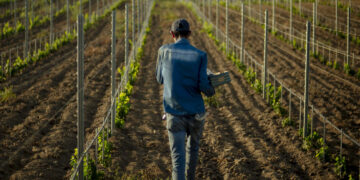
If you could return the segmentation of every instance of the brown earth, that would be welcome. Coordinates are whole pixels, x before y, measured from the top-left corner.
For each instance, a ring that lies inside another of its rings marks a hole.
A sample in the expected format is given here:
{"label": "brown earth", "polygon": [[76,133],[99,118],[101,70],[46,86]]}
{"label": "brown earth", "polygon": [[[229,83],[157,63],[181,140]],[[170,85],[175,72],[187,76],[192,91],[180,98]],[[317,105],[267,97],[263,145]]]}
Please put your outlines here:
{"label": "brown earth", "polygon": [[155,6],[154,14],[151,18],[151,30],[146,43],[138,77],[131,98],[131,109],[127,117],[124,128],[120,130],[110,139],[114,146],[112,153],[112,168],[107,170],[106,174],[108,179],[124,179],[128,177],[136,177],[142,179],[167,178],[171,176],[171,161],[165,124],[161,117],[163,113],[162,102],[162,87],[156,82],[154,74],[156,64],[157,50],[163,44],[172,42],[168,30],[173,20],[182,17],[188,19],[193,30],[190,42],[208,53],[208,67],[215,71],[229,71],[232,79],[231,83],[218,89],[216,101],[220,103],[220,108],[206,106],[209,113],[206,122],[203,137],[201,142],[199,162],[196,175],[198,179],[336,179],[327,163],[323,164],[313,157],[313,154],[300,150],[301,143],[293,128],[281,128],[281,120],[255,91],[251,89],[245,79],[237,69],[224,55],[207,36],[206,34],[200,31],[202,24],[198,22],[190,10],[181,5],[163,1]]}
{"label": "brown earth", "polygon": [[[76,40],[67,45],[32,67],[25,70],[22,74],[2,83],[1,87],[12,86],[16,97],[8,102],[0,104],[0,115],[2,119],[0,123],[0,179],[62,179],[68,177],[70,158],[76,146],[76,137],[77,133],[76,126],[76,106],[76,72],[77,68],[76,57]],[[84,71],[85,77],[85,132],[87,139],[93,137],[94,131],[102,122],[110,101],[110,53],[111,33],[110,18],[109,16],[85,33],[85,67]],[[117,59],[123,59],[123,32],[117,42]],[[121,20],[118,26],[123,30],[123,9],[118,16]]]}

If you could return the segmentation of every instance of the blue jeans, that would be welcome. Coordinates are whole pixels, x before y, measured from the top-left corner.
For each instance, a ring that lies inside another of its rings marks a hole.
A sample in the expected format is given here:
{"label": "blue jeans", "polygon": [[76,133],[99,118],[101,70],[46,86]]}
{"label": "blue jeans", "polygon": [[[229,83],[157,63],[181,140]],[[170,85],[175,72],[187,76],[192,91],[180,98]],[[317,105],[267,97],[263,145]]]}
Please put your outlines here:
{"label": "blue jeans", "polygon": [[[170,148],[172,160],[172,180],[185,180],[185,170],[186,172],[186,179],[191,180],[195,179],[195,171],[198,157],[199,143],[201,137],[204,124],[204,120],[196,120],[194,115],[184,116],[177,116],[166,113],[167,127],[169,139]],[[187,138],[186,147],[185,145],[185,141]]]}

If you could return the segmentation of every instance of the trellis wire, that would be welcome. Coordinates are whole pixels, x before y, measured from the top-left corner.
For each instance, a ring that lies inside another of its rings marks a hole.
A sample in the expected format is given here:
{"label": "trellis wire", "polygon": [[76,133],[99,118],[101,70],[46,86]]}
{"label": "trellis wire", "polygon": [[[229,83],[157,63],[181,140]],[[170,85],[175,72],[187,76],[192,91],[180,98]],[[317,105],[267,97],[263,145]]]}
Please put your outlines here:
{"label": "trellis wire", "polygon": [[[79,152],[80,155],[77,161],[77,163],[71,175],[70,179],[73,180],[75,179],[80,166],[80,162],[82,162],[85,156],[89,151],[100,134],[101,133],[103,133],[103,131],[107,123],[108,123],[111,112],[111,110],[115,105],[116,100],[117,99],[113,98],[110,103],[110,107],[107,111],[106,115],[99,129],[95,134],[94,138],[92,138],[87,144],[86,142],[86,147],[84,151],[81,153]],[[141,41],[143,38],[145,34],[145,30],[148,25],[148,23],[152,6],[153,2],[152,0],[147,8],[146,12],[146,16],[144,20],[140,35],[139,36],[137,41],[130,52],[129,60],[130,62],[124,66],[129,69],[131,63],[135,60],[133,56],[133,53],[130,53],[136,48],[140,47],[141,45]],[[121,81],[118,85],[115,95],[116,96],[120,95],[118,94],[123,91],[125,87],[121,85],[126,81],[126,79],[127,75],[121,77]],[[105,135],[101,136],[104,137],[104,136]]]}
{"label": "trellis wire", "polygon": [[[9,59],[10,64],[9,67],[10,69],[13,61],[11,52],[16,52],[16,56],[14,56],[15,59],[19,57],[24,60],[26,56],[26,54],[30,54],[29,55],[28,59],[31,59],[31,57],[37,54],[37,51],[31,51],[33,52],[26,53],[26,44],[30,44],[34,44],[34,42],[39,41],[40,50],[43,50],[47,41],[45,40],[44,39],[48,37],[49,41],[49,45],[51,45],[51,40],[55,39],[53,38],[55,37],[59,37],[67,32],[68,32],[67,28],[66,28],[61,31],[51,33],[51,31],[49,35],[36,38],[35,38],[31,40],[27,43],[26,42],[22,42],[18,44],[14,47],[10,48],[0,53],[4,54],[4,59]],[[77,25],[75,21],[74,24],[69,27],[71,28],[69,29],[76,30]],[[19,56],[19,50],[20,48],[20,52],[24,52],[23,55],[21,55]],[[102,7],[104,13],[105,6]],[[51,1],[50,4],[52,4]],[[37,50],[36,47],[35,50]]]}
{"label": "trellis wire", "polygon": [[[326,124],[328,124],[332,126],[337,132],[342,134],[344,136],[351,142],[355,145],[359,147],[360,147],[360,143],[341,130],[336,126],[332,123],[326,118],[315,108],[313,108],[313,105],[309,104],[313,109],[314,113],[315,115],[315,113],[319,115],[319,117],[322,117],[322,120],[319,120],[323,122],[323,136],[325,144],[326,142]],[[283,85],[282,88],[287,89],[290,93],[291,94],[290,97],[294,95],[299,98],[300,102],[299,104],[300,106],[303,102],[303,101],[300,95],[299,95],[288,88],[286,86],[284,83],[278,80],[276,81],[278,81]],[[199,11],[194,11],[196,12],[206,21],[216,28],[220,28],[213,25],[211,21],[210,23],[204,14],[199,13]],[[251,57],[247,51],[245,51],[245,55],[248,56],[249,56],[250,61],[252,61],[260,66],[262,66],[262,65],[258,63]],[[229,37],[229,42],[235,46],[236,48],[241,49],[241,47],[237,46],[235,43],[234,44],[230,38]],[[226,35],[219,29],[216,30],[219,31],[219,32],[221,36],[226,37]],[[290,114],[291,112],[291,102],[289,102],[290,110],[289,108]],[[299,112],[299,119],[301,119],[301,109]],[[194,2],[193,4],[196,9],[197,7],[195,3]],[[289,118],[291,118],[291,114],[290,115],[289,113]],[[249,64],[247,63],[245,62],[245,64]],[[271,72],[268,73],[272,74]],[[343,142],[340,143],[343,144]]]}

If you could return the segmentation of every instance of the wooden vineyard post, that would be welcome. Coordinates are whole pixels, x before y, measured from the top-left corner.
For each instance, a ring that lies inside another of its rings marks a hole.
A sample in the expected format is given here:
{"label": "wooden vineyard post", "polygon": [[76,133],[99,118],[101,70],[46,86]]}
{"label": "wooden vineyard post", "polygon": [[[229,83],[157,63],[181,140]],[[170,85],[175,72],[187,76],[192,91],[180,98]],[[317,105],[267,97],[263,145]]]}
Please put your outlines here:
{"label": "wooden vineyard post", "polygon": [[272,32],[275,32],[275,0],[273,0],[272,5]]}
{"label": "wooden vineyard post", "polygon": [[290,88],[289,93],[289,121],[291,121],[291,117],[292,113],[291,115],[292,111],[292,91]]}
{"label": "wooden vineyard post", "polygon": [[202,12],[205,17],[205,0],[202,0],[202,11],[204,12]]}
{"label": "wooden vineyard post", "polygon": [[311,105],[312,110],[311,115],[311,130],[310,131],[311,135],[313,135],[314,123],[314,107],[315,106]]}
{"label": "wooden vineyard post", "polygon": [[102,132],[102,136],[101,143],[102,141],[101,148],[101,160],[104,161],[104,154],[105,142],[104,143],[105,139],[104,135],[105,137],[104,129],[102,129],[101,134]]}
{"label": "wooden vineyard post", "polygon": [[302,111],[301,113],[302,109],[302,100],[300,96],[299,98],[299,130],[301,130],[303,125],[302,116]]}
{"label": "wooden vineyard post", "polygon": [[347,56],[346,61],[349,66],[350,51],[350,7],[348,7],[347,22],[347,51],[346,58]]}
{"label": "wooden vineyard post", "polygon": [[292,20],[293,10],[292,6],[293,0],[290,0],[290,28],[289,26],[290,32],[289,31],[290,35],[290,41],[293,42],[293,27]]}
{"label": "wooden vineyard post", "polygon": [[280,101],[279,101],[281,105],[283,98],[283,85],[281,81],[280,83],[280,88],[281,86],[280,93]]}
{"label": "wooden vineyard post", "polygon": [[[342,157],[342,155],[343,151],[342,153],[343,149],[343,129],[341,129],[340,145],[340,155],[339,155],[341,159]],[[340,178],[344,177],[343,176],[342,173],[343,175],[342,171],[343,171],[341,167],[340,170]]]}
{"label": "wooden vineyard post", "polygon": [[17,7],[16,2],[18,0],[14,0],[14,18],[15,24],[14,22],[15,26],[16,28],[17,26],[17,15],[16,11]]}
{"label": "wooden vineyard post", "polygon": [[95,154],[95,165],[97,165],[98,161],[98,136],[99,138],[98,133],[98,128],[95,129],[95,133],[97,136],[96,135],[95,146],[95,152],[94,150]]}
{"label": "wooden vineyard post", "polygon": [[[78,22],[77,43],[77,117],[78,121],[77,122],[77,131],[78,135],[77,140],[78,154],[78,158],[79,160],[83,152],[84,136],[84,100],[84,67],[84,58],[83,47],[84,43],[83,36],[83,16],[79,14],[78,18]],[[79,180],[83,180],[83,161],[80,162],[79,171]]]}
{"label": "wooden vineyard post", "polygon": [[26,59],[26,61],[29,61],[29,51],[28,53],[29,45],[28,39],[29,31],[29,23],[28,8],[28,0],[25,0],[25,44],[24,55],[24,59]]}
{"label": "wooden vineyard post", "polygon": [[208,18],[211,23],[211,0],[208,0],[208,14],[209,18]]}
{"label": "wooden vineyard post", "polygon": [[262,4],[261,0],[259,0],[259,20],[261,23],[262,19],[262,13],[261,15],[262,9]]}
{"label": "wooden vineyard post", "polygon": [[135,0],[132,0],[132,39],[133,55],[134,60],[136,58],[135,54],[136,56],[135,40],[135,21],[136,23],[135,18],[135,10],[136,12],[135,4]]}
{"label": "wooden vineyard post", "polygon": [[241,63],[244,63],[244,5],[242,2],[241,7],[241,56],[240,60],[241,58]]}
{"label": "wooden vineyard post", "polygon": [[90,23],[91,19],[91,0],[89,0],[89,7],[88,20]]}
{"label": "wooden vineyard post", "polygon": [[264,59],[263,72],[263,96],[264,100],[266,97],[267,92],[266,94],[267,75],[267,72],[268,74],[267,69],[267,41],[268,31],[267,33],[268,25],[268,12],[269,11],[265,10],[265,21],[264,38],[264,54],[263,61]]}
{"label": "wooden vineyard post", "polygon": [[128,41],[128,4],[126,4],[125,7],[125,84],[123,84],[125,87],[128,81],[128,67],[127,69],[129,61],[128,58],[128,47],[129,49],[128,44],[129,44]]}
{"label": "wooden vineyard post", "polygon": [[340,157],[342,157],[343,151],[343,129],[341,129],[341,133],[340,142]]}
{"label": "wooden vineyard post", "polygon": [[[323,140],[324,144],[323,142],[323,148],[325,148],[326,144],[326,121],[325,117],[322,116],[323,120]],[[325,162],[325,153],[323,153],[323,159]]]}
{"label": "wooden vineyard post", "polygon": [[[80,3],[79,3],[79,14],[82,14],[82,0],[80,0]],[[103,9],[104,9],[104,6],[103,6]],[[104,2],[104,1],[103,1]],[[103,5],[104,5],[104,4]]]}
{"label": "wooden vineyard post", "polygon": [[4,63],[3,53],[2,52],[0,57],[1,63],[1,68],[2,72],[1,70],[2,74],[1,74],[4,78],[5,74],[4,76],[5,72],[5,68]]}
{"label": "wooden vineyard post", "polygon": [[303,0],[299,0],[299,13],[300,17],[302,13],[302,8],[301,1]]}
{"label": "wooden vineyard post", "polygon": [[137,17],[138,31],[138,37],[140,34],[141,29],[140,24],[141,24],[140,21],[140,0],[137,0]]}
{"label": "wooden vineyard post", "polygon": [[252,15],[251,10],[251,2],[252,1],[248,0],[248,11],[250,19],[252,16],[251,13]]}
{"label": "wooden vineyard post", "polygon": [[67,11],[66,9],[67,15],[67,17],[66,15],[67,19],[67,31],[70,32],[70,28],[69,17],[70,19],[69,12],[69,0],[66,1],[67,6],[66,4],[67,8],[66,6]]}
{"label": "wooden vineyard post", "polygon": [[304,97],[304,116],[303,133],[303,138],[305,138],[308,134],[308,129],[307,125],[308,117],[308,100],[309,100],[308,96],[309,92],[308,94],[309,86],[308,88],[309,82],[309,51],[310,51],[309,47],[310,35],[310,31],[311,25],[309,21],[308,20],[307,25],[307,45],[305,57],[306,58],[305,65],[305,80]]}
{"label": "wooden vineyard post", "polygon": [[102,0],[102,6],[101,11],[103,12],[101,12],[103,15],[105,8],[105,4],[104,0]]}
{"label": "wooden vineyard post", "polygon": [[116,99],[115,91],[116,85],[116,73],[115,75],[116,69],[116,33],[115,35],[116,29],[116,12],[114,9],[112,12],[112,31],[111,54],[111,102],[111,132],[114,132],[115,128],[116,107],[115,99]]}
{"label": "wooden vineyard post", "polygon": [[35,1],[31,1],[31,6],[30,4],[31,12],[31,19],[33,23],[34,20],[34,12],[33,8]]}
{"label": "wooden vineyard post", "polygon": [[53,41],[53,0],[50,0],[50,45],[52,45]]}
{"label": "wooden vineyard post", "polygon": [[98,18],[99,14],[98,10],[99,12],[99,0],[96,0],[96,10],[95,14],[96,20]]}
{"label": "wooden vineyard post", "polygon": [[144,23],[145,15],[145,8],[146,10],[144,1],[142,1],[142,12],[141,10],[142,14],[141,12],[142,16],[142,23]]}
{"label": "wooden vineyard post", "polygon": [[[275,102],[276,98],[276,79],[275,75],[273,75],[274,81],[274,85],[273,86],[274,88],[273,97],[272,101]],[[270,103],[271,105],[271,102]]]}
{"label": "wooden vineyard post", "polygon": [[335,0],[336,3],[335,8],[335,30],[337,36],[338,34],[338,6],[337,8],[338,4],[338,0]]}
{"label": "wooden vineyard post", "polygon": [[219,40],[219,1],[221,0],[217,0],[216,11],[216,39]]}
{"label": "wooden vineyard post", "polygon": [[60,5],[59,0],[55,0],[55,5],[54,3],[55,7],[55,13],[56,15],[56,11],[57,13],[59,9],[59,3]]}
{"label": "wooden vineyard post", "polygon": [[317,4],[313,3],[313,37],[312,41],[313,39],[312,44],[312,51],[315,55],[315,50],[316,34],[316,28],[315,30],[316,26],[316,5]]}
{"label": "wooden vineyard post", "polygon": [[229,40],[228,34],[229,36],[228,31],[228,4],[229,2],[228,1],[230,0],[226,0],[226,55],[228,55]]}

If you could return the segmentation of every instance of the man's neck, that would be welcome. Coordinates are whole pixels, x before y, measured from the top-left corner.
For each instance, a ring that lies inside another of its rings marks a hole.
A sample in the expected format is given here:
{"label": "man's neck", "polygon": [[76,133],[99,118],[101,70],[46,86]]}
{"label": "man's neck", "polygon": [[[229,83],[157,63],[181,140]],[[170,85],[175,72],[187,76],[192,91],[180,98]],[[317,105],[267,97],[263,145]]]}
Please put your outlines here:
{"label": "man's neck", "polygon": [[177,37],[179,38],[175,39],[175,42],[177,42],[181,40],[181,39],[185,39],[188,40],[188,38],[184,37]]}

